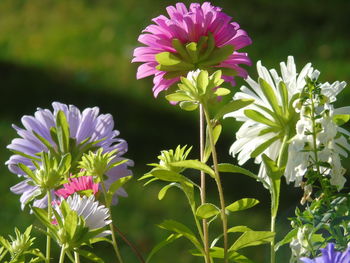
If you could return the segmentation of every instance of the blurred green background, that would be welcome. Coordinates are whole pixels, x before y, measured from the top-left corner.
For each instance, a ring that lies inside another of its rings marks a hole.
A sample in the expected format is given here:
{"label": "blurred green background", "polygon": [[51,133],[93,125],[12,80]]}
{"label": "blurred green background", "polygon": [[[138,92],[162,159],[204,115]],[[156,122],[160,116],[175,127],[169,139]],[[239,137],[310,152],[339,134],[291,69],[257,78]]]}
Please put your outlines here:
{"label": "blurred green background", "polygon": [[[138,46],[137,37],[153,18],[165,12],[165,7],[177,1],[145,0],[56,0],[0,0],[0,76],[1,90],[0,113],[0,164],[1,179],[0,190],[0,235],[12,234],[15,225],[22,230],[31,223],[39,225],[30,214],[20,211],[19,198],[8,190],[20,180],[8,171],[4,163],[11,155],[5,148],[16,135],[11,126],[12,122],[20,126],[21,115],[32,115],[37,107],[51,108],[51,101],[57,101],[76,105],[81,109],[91,106],[99,106],[102,113],[110,113],[114,115],[116,128],[129,143],[128,157],[135,161],[134,173],[135,179],[126,186],[130,197],[121,199],[119,205],[114,208],[114,221],[146,256],[154,246],[169,234],[155,226],[163,220],[172,218],[191,225],[192,221],[184,199],[180,192],[172,188],[164,200],[158,201],[156,196],[162,184],[154,184],[144,188],[136,179],[150,169],[145,164],[154,162],[160,150],[173,148],[180,144],[194,145],[192,157],[196,159],[198,126],[196,114],[183,112],[177,107],[169,105],[162,96],[155,100],[151,92],[152,78],[135,80],[137,65],[130,62],[134,48]],[[260,0],[212,1],[214,5],[220,6],[247,31],[253,40],[253,44],[246,49],[254,63],[260,59],[265,66],[279,68],[279,61],[285,61],[288,55],[294,55],[299,70],[309,61],[322,72],[320,80],[332,82],[336,80],[350,81],[350,47],[349,20],[350,0],[286,0],[282,1]],[[257,230],[269,230],[269,195],[261,185],[242,175],[225,174],[223,178],[225,195],[228,203],[243,197],[255,197],[262,202],[257,207],[230,217],[230,226],[244,224]],[[278,240],[288,231],[289,225],[287,217],[292,216],[302,194],[300,189],[283,184],[281,192],[281,207],[277,224]],[[190,246],[185,240],[170,245],[154,257],[153,262],[202,262],[191,257],[187,251]],[[227,153],[234,139],[234,134],[239,124],[228,118],[223,122],[224,131],[218,145],[221,162],[237,162]],[[257,262],[268,262],[268,246],[262,246],[257,249],[247,249],[245,253]],[[106,258],[106,262],[113,262],[112,248],[102,244],[97,246],[96,253]],[[129,248],[120,240],[121,250],[126,262],[138,262]],[[288,247],[278,253],[278,262],[287,262],[289,257]],[[209,200],[216,202],[215,185],[208,183]],[[339,104],[348,103],[350,92],[347,88],[339,98]],[[252,162],[245,166],[255,172],[257,168]],[[44,250],[43,239],[39,237],[37,244]],[[255,67],[249,69],[251,76],[256,76]],[[244,80],[237,80],[237,87],[243,84]],[[34,231],[38,237],[42,236],[39,231]]]}

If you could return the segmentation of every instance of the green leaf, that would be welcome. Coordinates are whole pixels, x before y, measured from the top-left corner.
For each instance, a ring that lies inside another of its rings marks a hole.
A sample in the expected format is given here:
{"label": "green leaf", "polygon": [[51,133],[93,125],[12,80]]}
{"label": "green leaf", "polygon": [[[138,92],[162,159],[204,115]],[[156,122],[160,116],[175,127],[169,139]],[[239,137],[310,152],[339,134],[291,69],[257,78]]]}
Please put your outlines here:
{"label": "green leaf", "polygon": [[284,237],[284,238],[275,245],[274,250],[276,251],[282,246],[286,244],[289,244],[292,240],[297,234],[298,230],[297,228],[292,230]]}
{"label": "green leaf", "polygon": [[176,183],[171,183],[165,186],[159,191],[158,195],[158,199],[161,200],[163,199],[166,194],[168,189],[174,186],[176,186]]}
{"label": "green leaf", "polygon": [[183,160],[185,161],[173,162],[171,164],[172,166],[179,167],[188,168],[193,169],[200,170],[208,174],[212,177],[215,178],[215,174],[214,170],[204,163],[203,163],[198,160]]}
{"label": "green leaf", "polygon": [[214,94],[217,96],[224,96],[229,94],[232,92],[228,89],[224,88],[219,88],[215,90]]}
{"label": "green leaf", "polygon": [[180,187],[182,191],[183,191],[186,196],[191,207],[194,209],[195,207],[194,189],[194,185],[191,183],[187,181],[183,182],[181,182],[181,187]]}
{"label": "green leaf", "polygon": [[167,170],[155,169],[148,174],[152,174],[155,177],[159,179],[164,181],[175,182],[181,182],[186,180],[186,178],[180,174],[172,171]]}
{"label": "green leaf", "polygon": [[340,115],[334,115],[333,117],[333,121],[336,125],[341,126],[346,123],[350,120],[350,115],[344,114]]}
{"label": "green leaf", "polygon": [[262,78],[259,78],[259,83],[263,92],[265,96],[269,102],[275,113],[277,113],[277,115],[282,115],[281,107],[279,106],[278,99],[276,96],[276,91],[271,87],[267,81]]}
{"label": "green leaf", "polygon": [[270,243],[274,237],[275,233],[268,231],[246,231],[241,235],[229,249],[229,251],[236,251],[245,247],[253,246],[257,246],[263,244]]}
{"label": "green leaf", "polygon": [[132,178],[132,177],[130,174],[129,176],[123,177],[119,179],[118,180],[113,182],[110,186],[106,194],[107,204],[108,205],[110,205],[112,201],[113,196],[118,189],[120,188]]}
{"label": "green leaf", "polygon": [[163,228],[176,233],[179,234],[183,235],[185,237],[193,243],[195,247],[201,251],[203,251],[203,249],[200,243],[192,231],[186,226],[181,223],[174,220],[165,220],[164,222],[159,225],[159,227]]}
{"label": "green leaf", "polygon": [[52,231],[54,230],[54,226],[48,218],[48,216],[47,211],[46,211],[43,209],[37,207],[33,207],[31,208],[34,214],[41,223],[47,227]]}
{"label": "green leaf", "polygon": [[204,203],[198,207],[196,211],[196,216],[202,219],[207,219],[217,215],[220,213],[220,209],[216,206],[210,203]]}
{"label": "green leaf", "polygon": [[100,263],[104,263],[104,262],[101,258],[97,256],[93,253],[92,252],[80,249],[78,250],[78,254],[90,260],[91,261]]}
{"label": "green leaf", "polygon": [[218,165],[219,172],[239,173],[246,175],[258,181],[262,182],[265,187],[268,188],[268,185],[266,181],[248,170],[238,166],[231,164],[227,163],[223,163]]}
{"label": "green leaf", "polygon": [[181,109],[188,111],[192,111],[197,109],[198,108],[198,104],[194,102],[186,101],[181,101],[179,105]]}
{"label": "green leaf", "polygon": [[254,102],[254,100],[244,99],[238,99],[240,100],[235,100],[229,102],[229,103],[222,105],[224,106],[220,108],[218,112],[215,116],[215,119],[220,120],[225,114],[233,112],[245,107],[249,105]]}
{"label": "green leaf", "polygon": [[167,95],[166,98],[168,101],[172,101],[176,102],[181,101],[192,101],[193,99],[189,96],[183,92],[182,91],[178,91],[180,92],[177,92]]}
{"label": "green leaf", "polygon": [[69,140],[70,136],[69,125],[67,121],[66,117],[63,111],[59,110],[56,117],[56,121],[57,129],[56,129],[59,146],[61,152],[64,153],[68,152],[69,150]]}
{"label": "green leaf", "polygon": [[229,253],[229,259],[233,261],[233,262],[240,263],[254,263],[254,262],[245,256],[241,254],[236,252],[231,252],[233,253]]}
{"label": "green leaf", "polygon": [[[207,136],[206,142],[203,159],[205,163],[208,160],[211,154],[211,147],[209,142],[208,127],[207,125],[206,134],[206,138]],[[216,144],[220,136],[222,129],[222,125],[218,123],[217,122],[213,128],[213,133],[214,145]]]}
{"label": "green leaf", "polygon": [[272,145],[273,143],[279,139],[280,139],[280,136],[278,135],[275,136],[269,139],[260,145],[252,152],[250,156],[251,158],[255,158],[265,151],[268,147]]}
{"label": "green leaf", "polygon": [[253,230],[246,226],[236,226],[231,228],[230,228],[226,231],[229,233],[233,233],[242,232],[242,233],[247,231],[251,231]]}
{"label": "green leaf", "polygon": [[235,212],[245,210],[250,208],[260,203],[259,202],[257,199],[251,198],[244,198],[237,201],[236,201],[230,205],[226,207],[226,209],[232,212]]}
{"label": "green leaf", "polygon": [[279,127],[279,125],[267,118],[262,114],[259,112],[255,110],[248,109],[244,111],[244,114],[249,118],[257,122],[264,124],[268,126],[275,127]]}
{"label": "green leaf", "polygon": [[19,168],[24,172],[37,184],[40,183],[37,180],[36,176],[32,170],[28,167],[25,165],[21,163],[18,163]]}
{"label": "green leaf", "polygon": [[150,262],[150,260],[160,249],[176,240],[177,239],[183,236],[181,235],[183,234],[171,234],[168,238],[157,244],[151,251],[148,256],[146,260],[146,263]]}

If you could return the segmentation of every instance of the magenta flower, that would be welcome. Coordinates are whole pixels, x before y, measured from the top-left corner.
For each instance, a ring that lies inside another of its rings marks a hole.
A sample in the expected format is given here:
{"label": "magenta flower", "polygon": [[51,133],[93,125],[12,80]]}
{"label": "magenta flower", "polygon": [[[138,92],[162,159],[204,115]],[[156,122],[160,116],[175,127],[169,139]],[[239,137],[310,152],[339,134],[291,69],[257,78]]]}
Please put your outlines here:
{"label": "magenta flower", "polygon": [[137,71],[137,80],[149,76],[154,75],[153,84],[154,82],[153,92],[155,97],[162,91],[167,89],[180,80],[180,76],[185,76],[190,71],[198,69],[204,69],[209,71],[222,70],[224,80],[234,85],[234,76],[247,77],[247,73],[245,69],[241,68],[239,64],[251,65],[251,62],[246,53],[239,53],[238,50],[252,43],[246,32],[235,22],[231,22],[231,17],[221,11],[221,8],[213,6],[208,1],[201,5],[197,3],[191,4],[188,10],[183,3],[178,3],[174,6],[167,6],[167,12],[170,18],[160,15],[152,20],[155,24],[150,25],[144,29],[142,33],[137,40],[146,46],[136,48],[134,51],[134,58],[131,62],[142,62]]}
{"label": "magenta flower", "polygon": [[93,178],[92,176],[82,176],[80,177],[74,178],[70,178],[68,183],[64,184],[62,189],[57,190],[56,189],[55,194],[66,199],[71,195],[75,193],[78,193],[90,191],[95,196],[98,191],[99,185],[98,183],[94,183]]}

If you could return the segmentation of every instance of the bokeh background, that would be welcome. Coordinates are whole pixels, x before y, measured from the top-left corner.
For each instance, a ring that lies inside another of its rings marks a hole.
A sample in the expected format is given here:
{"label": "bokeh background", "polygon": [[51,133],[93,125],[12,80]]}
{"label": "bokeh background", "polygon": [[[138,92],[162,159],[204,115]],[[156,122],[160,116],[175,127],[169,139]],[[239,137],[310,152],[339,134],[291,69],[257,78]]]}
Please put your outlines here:
{"label": "bokeh background", "polygon": [[[119,205],[114,208],[114,221],[139,248],[145,257],[156,244],[169,234],[155,226],[163,220],[172,218],[191,225],[192,221],[184,197],[173,188],[162,202],[156,199],[162,184],[155,184],[145,187],[137,179],[150,169],[145,164],[157,161],[156,157],[162,149],[174,148],[179,144],[194,145],[192,157],[196,159],[198,126],[196,113],[187,113],[174,106],[169,105],[162,96],[155,100],[151,92],[152,78],[135,80],[137,65],[130,62],[134,48],[138,46],[137,37],[153,18],[165,12],[165,7],[177,3],[169,0],[59,0],[0,0],[0,148],[0,208],[0,235],[12,234],[15,226],[23,230],[30,224],[40,226],[33,216],[20,210],[19,199],[8,188],[21,180],[9,172],[4,164],[11,154],[6,147],[16,135],[10,124],[20,125],[21,115],[32,115],[37,107],[50,108],[52,100],[77,105],[80,109],[97,105],[103,113],[110,113],[114,115],[116,128],[129,143],[129,151],[126,156],[135,161],[134,178],[126,187],[130,197],[121,199]],[[254,41],[246,50],[254,62],[261,60],[265,66],[279,68],[279,61],[285,61],[288,55],[294,55],[299,70],[310,60],[321,73],[321,81],[345,80],[350,83],[350,21],[349,16],[350,0],[286,0],[282,1],[262,0],[229,0],[211,2],[218,5],[245,29]],[[227,203],[243,197],[253,197],[260,200],[261,204],[250,210],[230,216],[230,226],[244,224],[257,230],[269,230],[269,194],[261,185],[242,175],[224,174],[223,179]],[[277,222],[278,240],[289,230],[288,217],[292,216],[302,194],[301,190],[283,183],[281,191],[281,208]],[[184,239],[169,246],[154,257],[153,262],[202,262],[191,257],[187,251],[190,246]],[[221,162],[237,163],[227,152],[234,139],[234,133],[240,125],[231,119],[223,120],[224,130],[218,145]],[[256,249],[248,249],[244,252],[256,262],[267,262],[269,246],[262,246]],[[95,252],[105,258],[107,262],[114,262],[112,248],[105,245],[97,245]],[[126,262],[138,262],[130,249],[120,240],[121,250]],[[287,247],[280,250],[277,262],[288,262],[289,252]],[[339,104],[349,103],[350,92],[348,87],[337,100]],[[38,231],[34,231],[38,245],[44,250],[43,235]],[[215,185],[209,184],[209,200],[216,200]],[[255,172],[258,168],[251,162],[245,166]],[[252,76],[256,76],[255,66],[248,69]],[[237,80],[237,87],[243,84],[244,80]],[[350,168],[349,162],[345,162],[345,167]],[[213,227],[220,229],[220,224]]]}

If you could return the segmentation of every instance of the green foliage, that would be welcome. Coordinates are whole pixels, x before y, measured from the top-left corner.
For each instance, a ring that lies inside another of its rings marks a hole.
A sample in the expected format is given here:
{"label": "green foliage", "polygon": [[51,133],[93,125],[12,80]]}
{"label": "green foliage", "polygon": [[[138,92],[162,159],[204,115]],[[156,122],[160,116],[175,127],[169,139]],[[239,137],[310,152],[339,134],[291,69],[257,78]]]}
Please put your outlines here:
{"label": "green foliage", "polygon": [[220,212],[220,208],[210,203],[204,203],[197,208],[196,213],[197,216],[202,219],[208,219],[212,217],[217,216]]}
{"label": "green foliage", "polygon": [[227,89],[223,88],[217,88],[225,81],[221,78],[222,72],[219,70],[215,71],[210,77],[208,71],[203,70],[193,72],[186,77],[181,77],[181,83],[177,85],[179,89],[175,92],[170,94],[165,97],[171,102],[180,102],[180,107],[185,107],[186,110],[196,110],[199,104],[207,104],[210,100],[214,100],[219,96],[223,96],[228,94],[231,92]]}
{"label": "green foliage", "polygon": [[[28,261],[30,257],[30,262],[40,262],[45,261],[44,255],[37,249],[32,247],[34,243],[35,237],[32,238],[31,235],[32,226],[29,226],[22,235],[19,230],[15,227],[15,237],[10,235],[10,240],[5,239],[4,237],[0,236],[0,261],[7,263],[24,263]],[[10,257],[9,261],[4,261],[7,253],[9,253]]]}

